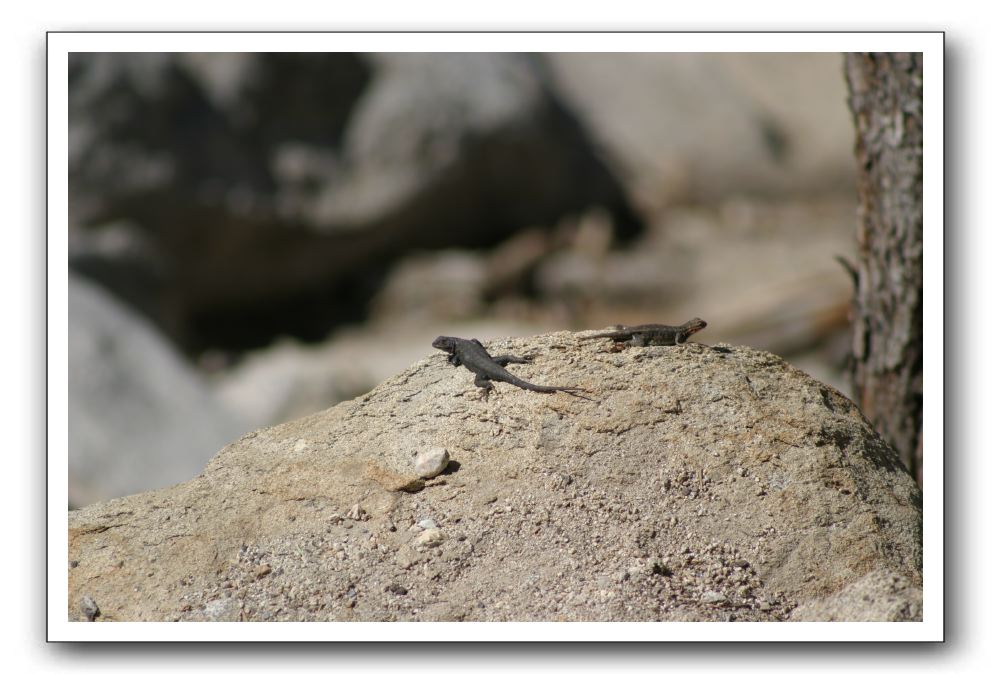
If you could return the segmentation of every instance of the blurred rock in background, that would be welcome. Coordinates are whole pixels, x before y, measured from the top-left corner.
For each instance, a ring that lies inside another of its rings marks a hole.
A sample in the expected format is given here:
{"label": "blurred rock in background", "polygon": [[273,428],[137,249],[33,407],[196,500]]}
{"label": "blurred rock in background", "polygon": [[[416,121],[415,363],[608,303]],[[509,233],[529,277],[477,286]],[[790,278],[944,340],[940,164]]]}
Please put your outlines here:
{"label": "blurred rock in background", "polygon": [[[132,419],[97,410],[85,418],[105,436],[94,444],[117,462],[157,475],[160,463],[139,453],[154,446],[165,455],[214,443],[186,467],[194,472],[236,432],[289,420],[353,397],[431,352],[430,341],[439,334],[489,338],[647,322],[678,323],[698,315],[710,322],[701,342],[731,341],[774,351],[842,391],[851,283],[835,257],[852,255],[855,209],[853,136],[840,54],[587,54],[74,54],[70,62],[70,267],[149,319],[175,347],[170,359],[195,394],[171,387],[191,412],[156,403],[163,415],[147,422],[154,441],[130,441]],[[148,323],[132,320],[111,329],[116,343],[147,342]],[[97,478],[101,463],[72,445],[73,465]],[[71,359],[89,359],[73,342],[87,337],[70,333]],[[117,482],[96,498],[133,491]],[[145,368],[128,361],[128,377],[141,378]],[[202,434],[197,442],[168,435],[180,431]],[[80,487],[73,503],[88,503]]]}
{"label": "blurred rock in background", "polygon": [[619,166],[640,205],[655,211],[676,204],[706,204],[736,197],[788,198],[800,194],[847,193],[852,199],[855,179],[852,155],[853,127],[845,103],[847,95],[840,54],[802,53],[716,53],[628,54],[566,53],[547,56],[563,97]]}
{"label": "blurred rock in background", "polygon": [[[74,54],[70,64],[70,191],[71,267],[106,285],[150,317],[189,352],[215,346],[238,349],[262,346],[281,333],[319,340],[331,327],[360,317],[389,265],[412,249],[491,245],[520,229],[550,227],[562,217],[597,205],[609,210],[619,237],[636,235],[643,227],[617,180],[597,156],[577,121],[553,95],[538,57],[512,54],[199,54]],[[133,248],[99,245],[106,227],[124,230],[156,264],[146,264]]]}
{"label": "blurred rock in background", "polygon": [[197,371],[153,326],[97,286],[70,273],[69,294],[69,419],[69,505],[75,506],[171,485],[196,476],[218,449],[250,429],[235,412],[223,406]]}

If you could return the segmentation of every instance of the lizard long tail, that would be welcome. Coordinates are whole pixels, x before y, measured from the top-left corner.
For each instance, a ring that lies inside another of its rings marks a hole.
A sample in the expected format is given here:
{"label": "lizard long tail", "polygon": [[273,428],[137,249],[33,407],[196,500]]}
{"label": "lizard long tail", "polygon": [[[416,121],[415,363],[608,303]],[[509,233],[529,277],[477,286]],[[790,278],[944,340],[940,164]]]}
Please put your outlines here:
{"label": "lizard long tail", "polygon": [[589,400],[591,399],[581,395],[577,392],[588,392],[579,387],[542,386],[528,382],[510,374],[509,379],[505,382],[526,390],[543,393],[564,392],[574,396]]}
{"label": "lizard long tail", "polygon": [[528,386],[521,386],[521,388],[537,392],[546,393],[563,392],[574,396],[588,400],[592,400],[585,396],[581,395],[581,393],[587,393],[588,391],[579,387],[568,387],[546,386],[531,384],[527,382]]}
{"label": "lizard long tail", "polygon": [[613,332],[604,332],[591,335],[579,336],[577,339],[581,341],[600,338],[612,338],[620,335],[619,333]]}

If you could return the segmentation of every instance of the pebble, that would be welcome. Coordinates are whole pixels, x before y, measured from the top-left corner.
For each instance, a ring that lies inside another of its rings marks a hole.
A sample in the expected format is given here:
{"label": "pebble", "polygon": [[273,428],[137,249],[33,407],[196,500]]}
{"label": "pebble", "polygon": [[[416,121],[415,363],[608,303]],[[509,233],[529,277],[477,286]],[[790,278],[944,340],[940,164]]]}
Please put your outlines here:
{"label": "pebble", "polygon": [[718,603],[726,601],[726,597],[724,594],[710,590],[708,590],[701,595],[701,601],[708,603]]}
{"label": "pebble", "polygon": [[355,504],[348,512],[346,516],[351,520],[360,521],[364,521],[370,518],[367,513],[359,504]]}
{"label": "pebble", "polygon": [[416,541],[417,545],[423,547],[435,547],[441,544],[446,538],[443,532],[438,529],[434,528],[425,530],[417,537]]}
{"label": "pebble", "polygon": [[91,596],[85,594],[80,601],[80,608],[83,614],[89,622],[95,621],[96,617],[100,615],[100,610],[95,601]]}
{"label": "pebble", "polygon": [[415,473],[420,477],[425,479],[434,477],[444,471],[449,462],[449,455],[446,449],[442,448],[432,448],[419,453],[415,459],[414,468]]}
{"label": "pebble", "polygon": [[222,597],[209,602],[204,606],[203,611],[205,617],[211,621],[225,622],[236,621],[239,613],[236,601],[230,597]]}
{"label": "pebble", "polygon": [[437,527],[436,521],[430,518],[426,518],[417,522],[417,526],[422,529],[436,529]]}
{"label": "pebble", "polygon": [[395,560],[399,567],[407,570],[414,565],[421,558],[407,546],[403,546],[397,551]]}

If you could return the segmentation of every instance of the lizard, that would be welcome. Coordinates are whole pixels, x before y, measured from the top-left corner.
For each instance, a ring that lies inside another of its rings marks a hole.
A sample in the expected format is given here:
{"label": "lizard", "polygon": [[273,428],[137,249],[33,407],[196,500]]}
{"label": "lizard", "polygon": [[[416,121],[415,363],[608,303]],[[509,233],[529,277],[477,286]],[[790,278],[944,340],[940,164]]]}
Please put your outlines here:
{"label": "lizard", "polygon": [[487,398],[488,394],[493,388],[493,381],[503,382],[526,390],[544,393],[550,393],[561,391],[580,397],[576,392],[585,390],[577,387],[548,386],[538,385],[522,380],[506,370],[505,366],[511,363],[522,364],[529,363],[530,359],[509,355],[491,356],[477,339],[467,339],[445,336],[439,336],[432,342],[432,346],[449,354],[447,360],[456,367],[462,365],[475,374],[474,385],[483,389],[483,397]]}
{"label": "lizard", "polygon": [[599,338],[609,338],[616,342],[629,342],[633,346],[649,346],[678,345],[684,343],[690,336],[706,327],[707,323],[699,318],[694,318],[681,325],[673,326],[658,324],[647,324],[629,327],[621,325],[617,326],[615,330],[579,337],[580,340],[585,340]]}

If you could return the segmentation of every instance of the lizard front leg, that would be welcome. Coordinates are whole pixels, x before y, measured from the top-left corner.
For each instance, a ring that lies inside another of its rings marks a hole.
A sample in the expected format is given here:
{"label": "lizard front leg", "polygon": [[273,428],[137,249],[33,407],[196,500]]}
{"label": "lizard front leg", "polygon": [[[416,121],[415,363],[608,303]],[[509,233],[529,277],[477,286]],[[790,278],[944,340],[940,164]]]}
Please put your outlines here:
{"label": "lizard front leg", "polygon": [[646,345],[646,341],[643,334],[638,333],[634,334],[631,340],[631,345],[637,347],[642,347]]}

